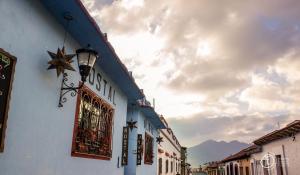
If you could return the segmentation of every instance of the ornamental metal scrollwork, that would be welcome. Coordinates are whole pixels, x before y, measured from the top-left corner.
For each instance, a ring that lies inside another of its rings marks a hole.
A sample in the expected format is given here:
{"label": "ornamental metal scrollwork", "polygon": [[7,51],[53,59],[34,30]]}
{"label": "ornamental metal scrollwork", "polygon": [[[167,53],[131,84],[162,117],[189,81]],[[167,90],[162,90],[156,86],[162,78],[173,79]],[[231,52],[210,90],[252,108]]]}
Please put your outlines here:
{"label": "ornamental metal scrollwork", "polygon": [[79,90],[78,95],[79,95],[77,107],[78,112],[75,123],[75,130],[74,137],[72,152],[80,155],[97,157],[101,158],[111,158],[112,154],[112,130],[114,109],[107,103],[87,88],[83,86],[83,88]]}
{"label": "ornamental metal scrollwork", "polygon": [[78,91],[78,89],[82,88],[84,84],[85,83],[81,83],[79,87],[75,87],[74,83],[67,84],[68,80],[68,74],[64,72],[63,75],[61,86],[60,93],[59,103],[58,107],[63,107],[63,103],[67,102],[67,97],[66,99],[65,95],[70,92],[70,94],[73,98],[74,97],[77,95]]}

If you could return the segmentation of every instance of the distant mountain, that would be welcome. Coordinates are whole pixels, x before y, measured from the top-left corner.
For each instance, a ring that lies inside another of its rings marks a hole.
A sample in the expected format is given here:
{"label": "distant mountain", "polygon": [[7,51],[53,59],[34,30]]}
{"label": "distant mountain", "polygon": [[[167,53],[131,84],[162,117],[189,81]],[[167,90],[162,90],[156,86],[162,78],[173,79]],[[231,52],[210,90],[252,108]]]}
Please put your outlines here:
{"label": "distant mountain", "polygon": [[233,141],[229,142],[221,141],[220,142],[212,140],[208,140],[198,145],[188,148],[188,162],[191,163],[192,167],[199,167],[200,164],[202,164],[213,161],[218,161],[223,159],[227,157],[232,154],[236,153],[241,150],[249,146],[250,146],[250,144],[244,143],[237,141]]}

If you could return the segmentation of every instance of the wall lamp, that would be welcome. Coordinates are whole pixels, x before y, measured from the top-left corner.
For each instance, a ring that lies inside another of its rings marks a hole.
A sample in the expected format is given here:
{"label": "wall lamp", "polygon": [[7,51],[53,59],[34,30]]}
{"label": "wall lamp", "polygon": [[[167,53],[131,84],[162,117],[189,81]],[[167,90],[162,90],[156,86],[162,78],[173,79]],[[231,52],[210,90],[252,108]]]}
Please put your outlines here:
{"label": "wall lamp", "polygon": [[[56,69],[57,74],[58,78],[61,73],[63,74],[63,75],[60,92],[59,103],[58,107],[63,107],[63,103],[67,102],[67,97],[63,97],[69,92],[71,92],[71,96],[74,97],[78,92],[78,90],[82,88],[90,72],[93,67],[95,62],[98,57],[98,53],[90,47],[89,43],[86,48],[77,49],[75,54],[66,54],[65,49],[65,44],[67,37],[68,32],[67,32],[69,25],[73,20],[73,16],[68,12],[66,12],[63,17],[65,20],[65,30],[62,49],[58,48],[56,53],[55,53],[48,51],[49,56],[53,59],[47,63],[49,64],[48,70],[51,69]],[[78,87],[74,87],[74,83],[67,84],[68,79],[68,75],[65,71],[66,69],[68,70],[75,71],[71,64],[73,61],[72,59],[76,54],[77,58],[79,70],[81,77],[81,82]]]}
{"label": "wall lamp", "polygon": [[58,107],[63,107],[63,103],[64,103],[68,100],[66,99],[68,98],[64,97],[68,92],[71,92],[71,96],[73,97],[77,94],[79,89],[81,89],[86,81],[87,77],[88,77],[90,72],[94,65],[97,58],[99,57],[97,52],[90,47],[90,45],[89,45],[85,48],[83,48],[76,50],[76,54],[78,63],[79,70],[81,77],[81,82],[78,87],[74,87],[74,83],[67,84],[68,78],[68,74],[65,72],[63,72],[63,77],[61,85],[59,101],[59,103]]}

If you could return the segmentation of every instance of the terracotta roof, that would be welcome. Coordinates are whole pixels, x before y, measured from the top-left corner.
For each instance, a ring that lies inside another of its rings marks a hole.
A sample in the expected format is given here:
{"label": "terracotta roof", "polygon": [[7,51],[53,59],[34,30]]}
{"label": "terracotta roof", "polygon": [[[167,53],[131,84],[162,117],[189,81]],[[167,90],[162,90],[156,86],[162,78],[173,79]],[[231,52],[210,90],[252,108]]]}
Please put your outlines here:
{"label": "terracotta roof", "polygon": [[279,130],[276,130],[254,141],[253,143],[257,145],[264,145],[276,140],[278,140],[280,139],[294,136],[295,134],[300,132],[300,120],[295,120],[295,121],[289,124],[285,127]]}
{"label": "terracotta roof", "polygon": [[207,164],[207,168],[218,168],[219,162],[208,162]]}
{"label": "terracotta roof", "polygon": [[244,159],[250,157],[250,155],[254,153],[261,152],[261,147],[256,145],[252,145],[252,146],[246,148],[237,153],[230,156],[222,160],[221,162],[223,162],[223,163],[232,161],[237,160]]}

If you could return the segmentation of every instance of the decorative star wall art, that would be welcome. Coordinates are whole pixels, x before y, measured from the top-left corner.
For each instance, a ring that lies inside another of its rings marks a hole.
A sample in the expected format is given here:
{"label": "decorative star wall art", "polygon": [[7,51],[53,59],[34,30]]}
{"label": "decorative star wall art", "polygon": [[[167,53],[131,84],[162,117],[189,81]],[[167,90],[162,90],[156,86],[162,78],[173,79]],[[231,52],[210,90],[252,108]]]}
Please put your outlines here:
{"label": "decorative star wall art", "polygon": [[138,121],[133,121],[132,119],[129,121],[127,121],[127,125],[129,128],[131,132],[133,128],[137,128],[136,124],[137,122]]}
{"label": "decorative star wall art", "polygon": [[63,49],[58,48],[56,54],[52,52],[48,51],[48,53],[52,59],[52,60],[48,62],[49,65],[48,70],[52,69],[56,69],[57,74],[58,78],[60,74],[65,72],[63,71],[66,69],[73,71],[75,71],[71,64],[74,61],[72,60],[75,55],[76,54],[70,54],[66,55],[65,51],[65,47],[61,48]]}
{"label": "decorative star wall art", "polygon": [[163,137],[159,136],[160,137],[156,137],[156,141],[159,145],[162,141],[163,143]]}

